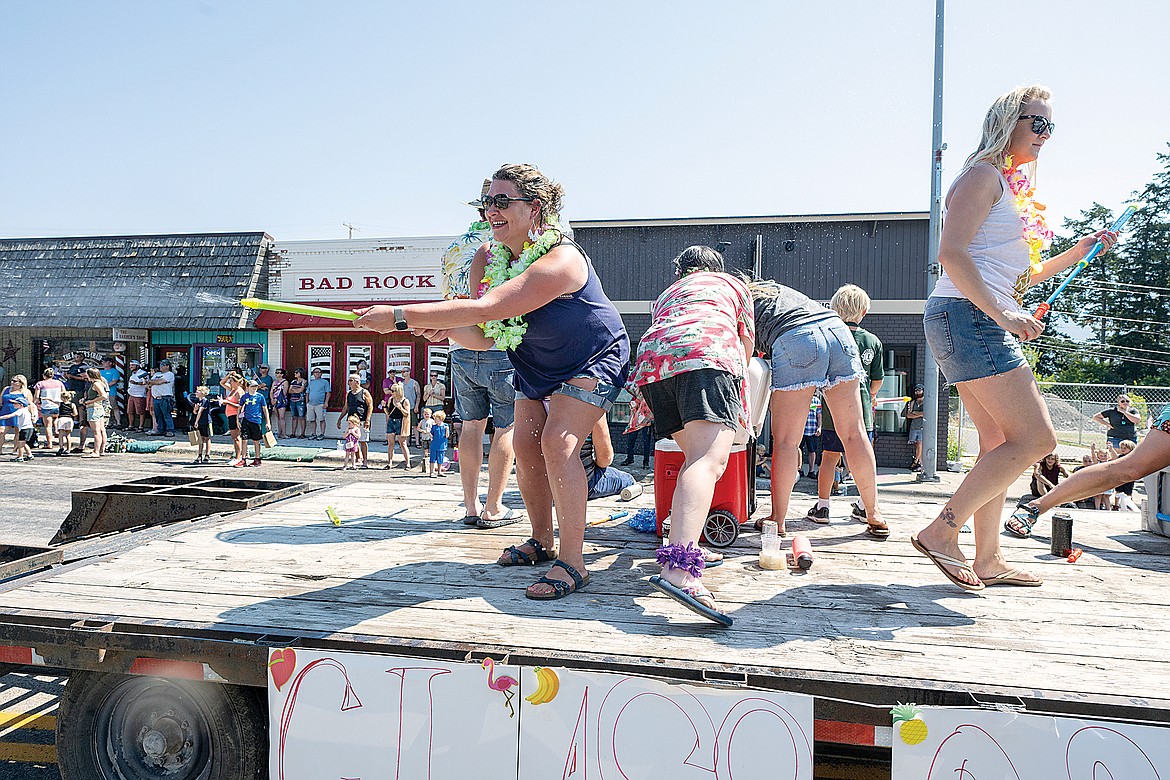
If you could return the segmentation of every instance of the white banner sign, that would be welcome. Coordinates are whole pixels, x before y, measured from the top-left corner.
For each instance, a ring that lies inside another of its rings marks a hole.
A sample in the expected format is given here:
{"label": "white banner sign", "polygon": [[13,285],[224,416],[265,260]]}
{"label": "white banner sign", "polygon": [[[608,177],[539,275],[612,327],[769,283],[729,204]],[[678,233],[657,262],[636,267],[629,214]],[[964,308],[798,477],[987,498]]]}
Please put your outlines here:
{"label": "white banner sign", "polygon": [[420,301],[441,299],[441,263],[443,255],[454,236],[381,239],[275,242],[275,255],[270,264],[270,293],[272,298],[292,302],[349,301]]}
{"label": "white banner sign", "polygon": [[1154,780],[1170,778],[1170,729],[1067,718],[983,710],[943,709],[923,707],[915,719],[894,723],[892,780],[1030,780],[1045,778],[1052,780]]}
{"label": "white banner sign", "polygon": [[285,649],[272,651],[269,663],[270,775],[273,780],[318,780],[322,778],[360,778],[364,780],[626,780],[736,780],[813,779],[813,720],[811,696],[678,685],[653,680],[550,668],[448,663],[393,657]]}

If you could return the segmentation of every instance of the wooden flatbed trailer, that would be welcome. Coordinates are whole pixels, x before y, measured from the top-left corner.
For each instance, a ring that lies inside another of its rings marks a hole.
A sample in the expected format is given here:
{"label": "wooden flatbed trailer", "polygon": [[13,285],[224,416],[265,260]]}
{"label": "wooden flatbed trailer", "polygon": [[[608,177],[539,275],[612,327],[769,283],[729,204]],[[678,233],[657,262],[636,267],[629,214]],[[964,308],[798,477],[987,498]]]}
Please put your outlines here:
{"label": "wooden flatbed trailer", "polygon": [[[506,657],[512,664],[625,674],[683,683],[802,693],[814,697],[817,749],[850,744],[880,756],[891,743],[889,707],[896,702],[957,706],[993,706],[1081,717],[1170,723],[1170,606],[1170,556],[1166,539],[1132,530],[1132,514],[1077,512],[1076,541],[1086,552],[1076,565],[1055,561],[1040,540],[1003,540],[1010,562],[1039,571],[1048,580],[1042,589],[993,588],[978,596],[956,590],[905,540],[940,506],[941,498],[909,491],[886,505],[892,540],[874,541],[846,518],[821,527],[795,520],[789,527],[811,536],[818,560],[809,572],[759,570],[757,535],[747,533],[704,578],[737,622],[728,631],[702,620],[649,588],[656,537],[630,531],[623,520],[588,528],[585,551],[593,579],[586,590],[557,602],[529,601],[523,591],[544,569],[493,565],[500,550],[526,536],[527,523],[484,532],[462,525],[458,483],[403,476],[375,483],[357,483],[163,531],[128,549],[61,563],[0,582],[0,664],[45,668],[70,674],[59,717],[59,757],[65,780],[145,766],[166,769],[170,778],[266,777],[269,716],[265,698],[270,652],[287,647],[457,662]],[[654,505],[649,491],[631,504],[591,503],[590,518]],[[325,505],[335,506],[343,524],[337,528],[325,517]]]}

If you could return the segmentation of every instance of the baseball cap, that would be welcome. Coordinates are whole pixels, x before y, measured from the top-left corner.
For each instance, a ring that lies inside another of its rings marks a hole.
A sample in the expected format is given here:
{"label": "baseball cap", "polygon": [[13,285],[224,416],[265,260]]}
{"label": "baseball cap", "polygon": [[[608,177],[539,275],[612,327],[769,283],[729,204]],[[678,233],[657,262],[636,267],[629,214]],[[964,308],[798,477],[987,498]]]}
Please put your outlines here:
{"label": "baseball cap", "polygon": [[912,389],[912,392],[915,392],[924,391],[924,385],[920,384],[916,384]]}
{"label": "baseball cap", "polygon": [[267,364],[261,364],[259,367],[259,368],[264,369],[268,369],[271,367]]}
{"label": "baseball cap", "polygon": [[135,366],[139,366],[140,365],[140,361],[135,359],[133,359],[129,361],[129,365]]}
{"label": "baseball cap", "polygon": [[249,387],[254,387],[252,386],[258,387],[260,383],[255,379],[250,379],[247,383],[248,388]]}

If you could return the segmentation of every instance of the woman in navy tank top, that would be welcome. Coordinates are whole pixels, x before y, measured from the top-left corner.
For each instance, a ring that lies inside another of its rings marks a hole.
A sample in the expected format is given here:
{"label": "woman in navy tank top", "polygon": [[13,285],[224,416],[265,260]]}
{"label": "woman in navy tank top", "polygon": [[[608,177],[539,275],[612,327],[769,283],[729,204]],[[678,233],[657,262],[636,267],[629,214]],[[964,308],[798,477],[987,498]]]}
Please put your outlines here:
{"label": "woman in navy tank top", "polygon": [[[531,539],[506,549],[497,562],[505,566],[553,562],[551,569],[525,592],[529,598],[543,600],[559,599],[585,586],[589,580],[582,555],[587,493],[586,475],[578,452],[593,426],[601,420],[628,377],[630,344],[619,314],[604,293],[596,273],[581,247],[563,237],[519,275],[487,291],[482,297],[394,307],[377,306],[360,309],[354,326],[384,332],[409,329],[431,340],[449,339],[468,349],[486,350],[495,346],[477,324],[522,316],[527,327],[519,344],[506,351],[515,371],[516,388],[514,441],[518,482],[532,527]],[[531,236],[556,226],[563,189],[531,165],[505,165],[494,174],[488,194],[477,204],[483,209],[495,242],[507,248],[518,259]],[[560,547],[556,548],[553,521],[554,502],[560,529]]]}

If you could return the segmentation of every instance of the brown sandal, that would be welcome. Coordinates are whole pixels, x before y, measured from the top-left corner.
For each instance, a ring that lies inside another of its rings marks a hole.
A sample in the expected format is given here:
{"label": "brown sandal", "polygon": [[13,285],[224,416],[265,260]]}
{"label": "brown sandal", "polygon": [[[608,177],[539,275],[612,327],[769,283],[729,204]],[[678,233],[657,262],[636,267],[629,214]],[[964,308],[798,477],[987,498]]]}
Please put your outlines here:
{"label": "brown sandal", "polygon": [[[556,549],[548,550],[535,538],[530,538],[518,546],[514,545],[506,548],[497,563],[501,566],[509,566],[524,565],[531,566],[542,562],[555,561],[557,557]],[[533,554],[527,553],[519,548],[527,545],[533,549]],[[506,554],[508,559],[503,558]]]}

